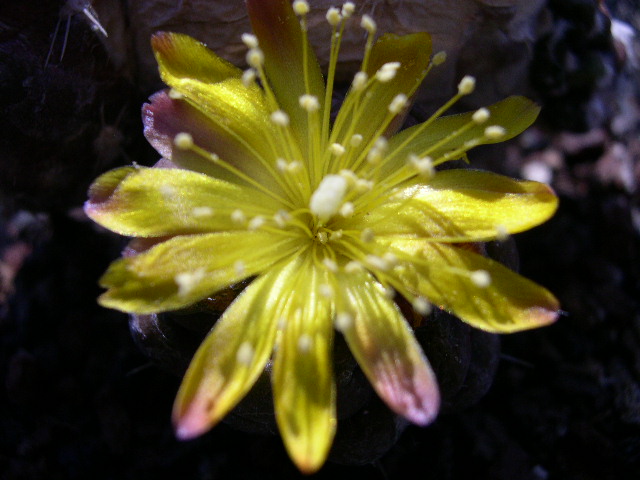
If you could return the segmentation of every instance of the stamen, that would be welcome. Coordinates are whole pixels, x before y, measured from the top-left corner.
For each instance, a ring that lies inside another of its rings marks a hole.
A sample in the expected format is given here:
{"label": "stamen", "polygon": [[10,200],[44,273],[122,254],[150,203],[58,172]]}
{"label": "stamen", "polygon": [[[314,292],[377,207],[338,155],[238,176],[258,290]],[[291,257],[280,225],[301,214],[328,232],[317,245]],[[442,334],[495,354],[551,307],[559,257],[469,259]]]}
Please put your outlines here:
{"label": "stamen", "polygon": [[350,138],[349,145],[353,147],[357,147],[361,144],[363,140],[363,136],[360,134],[355,134]]}
{"label": "stamen", "polygon": [[261,69],[264,63],[264,55],[261,49],[257,48],[251,48],[247,53],[246,58],[247,64],[257,70]]}
{"label": "stamen", "polygon": [[250,49],[257,48],[258,46],[258,40],[256,36],[250,33],[244,33],[240,36],[244,44]]}
{"label": "stamen", "polygon": [[352,327],[353,323],[353,319],[352,315],[346,312],[339,312],[336,316],[334,323],[335,327],[338,331],[344,332]]}
{"label": "stamen", "polygon": [[407,95],[401,93],[395,96],[391,102],[388,107],[389,112],[395,115],[399,113],[406,105],[408,101]]}
{"label": "stamen", "polygon": [[253,218],[249,221],[248,228],[249,230],[253,231],[257,230],[263,226],[266,222],[265,218],[263,216],[259,215]]}
{"label": "stamen", "polygon": [[477,270],[470,273],[470,279],[474,285],[480,288],[484,288],[488,287],[491,283],[491,277],[489,273],[485,270]]}
{"label": "stamen", "polygon": [[363,266],[360,262],[356,261],[350,261],[345,265],[344,270],[347,273],[355,273],[363,270]]}
{"label": "stamen", "polygon": [[322,262],[326,268],[330,271],[334,273],[338,271],[338,267],[337,263],[333,260],[329,258],[323,258]]}
{"label": "stamen", "polygon": [[273,217],[276,224],[280,227],[285,227],[290,220],[291,220],[291,216],[290,213],[285,210],[279,210]]}
{"label": "stamen", "polygon": [[192,292],[195,287],[201,282],[205,275],[205,271],[202,267],[192,272],[185,272],[175,275],[174,280],[178,287],[178,295],[182,297],[187,295]]}
{"label": "stamen", "polygon": [[352,83],[352,87],[354,91],[361,91],[366,85],[368,80],[368,76],[366,72],[360,71],[354,75],[354,77]]}
{"label": "stamen", "polygon": [[478,124],[482,124],[486,122],[490,117],[490,113],[488,109],[486,108],[480,108],[472,115],[472,119],[474,123]]}
{"label": "stamen", "polygon": [[194,143],[192,135],[188,133],[184,132],[179,132],[181,133],[176,134],[174,138],[174,145],[178,148],[182,150],[187,150],[193,147]]}
{"label": "stamen", "polygon": [[277,125],[283,127],[284,127],[288,126],[290,121],[289,117],[284,111],[280,110],[275,110],[277,111],[272,112],[270,117],[272,122]]}
{"label": "stamen", "polygon": [[237,275],[240,276],[244,276],[246,272],[246,268],[245,263],[241,260],[239,260],[234,263],[234,269]]}
{"label": "stamen", "polygon": [[326,18],[329,24],[334,27],[338,25],[342,19],[342,17],[338,8],[332,7],[328,9],[326,14]]}
{"label": "stamen", "polygon": [[354,213],[355,210],[354,205],[352,202],[345,202],[340,208],[339,212],[341,216],[347,218],[351,217]]}
{"label": "stamen", "polygon": [[379,137],[375,142],[372,148],[367,154],[366,158],[368,162],[372,164],[376,164],[380,162],[384,156],[388,147],[388,143],[385,137]]}
{"label": "stamen", "polygon": [[496,239],[501,242],[506,241],[509,237],[509,233],[507,229],[504,225],[497,225],[496,228]]}
{"label": "stamen", "polygon": [[319,101],[316,96],[308,94],[304,94],[299,97],[299,103],[301,107],[305,110],[310,113],[317,111],[320,107]]}
{"label": "stamen", "polygon": [[368,254],[365,258],[366,262],[370,267],[381,271],[385,271],[389,270],[390,266],[386,260],[378,256],[372,254]]}
{"label": "stamen", "polygon": [[298,339],[298,350],[302,353],[308,353],[311,349],[313,344],[313,340],[309,334],[303,333]]}
{"label": "stamen", "polygon": [[428,156],[421,158],[413,154],[409,155],[409,162],[418,172],[422,176],[428,179],[432,178],[435,174],[435,170],[432,158]]}
{"label": "stamen", "polygon": [[355,4],[352,2],[347,2],[343,4],[341,12],[342,16],[346,19],[351,17],[355,11]]}
{"label": "stamen", "polygon": [[236,361],[240,364],[245,366],[249,366],[253,359],[255,353],[253,347],[249,343],[245,341],[246,342],[242,342],[236,353]]}
{"label": "stamen", "polygon": [[382,258],[387,262],[390,267],[397,265],[398,261],[398,259],[396,255],[391,252],[385,252]]}
{"label": "stamen", "polygon": [[376,73],[376,79],[382,83],[386,83],[393,79],[396,75],[397,71],[401,66],[400,62],[389,62],[384,64],[380,67]]}
{"label": "stamen", "polygon": [[172,88],[171,88],[168,93],[169,98],[173,99],[174,100],[179,100],[184,98],[184,95],[180,92]]}
{"label": "stamen", "polygon": [[239,224],[244,224],[246,221],[246,216],[242,210],[238,209],[235,209],[231,214],[231,219],[234,223]]}
{"label": "stamen", "polygon": [[345,147],[338,143],[334,143],[329,146],[329,150],[334,156],[338,157],[344,154],[346,150]]}
{"label": "stamen", "polygon": [[308,2],[304,0],[297,0],[293,2],[293,9],[296,15],[301,16],[306,15],[310,10]]}
{"label": "stamen", "polygon": [[361,231],[360,238],[362,242],[366,243],[370,243],[374,240],[375,236],[373,230],[370,228],[366,228]]}
{"label": "stamen", "polygon": [[319,291],[320,295],[326,298],[331,298],[334,296],[334,292],[332,287],[328,284],[323,284],[319,285]]}
{"label": "stamen", "polygon": [[214,214],[214,210],[210,207],[206,206],[200,206],[198,207],[194,207],[192,210],[192,215],[195,217],[208,217],[213,215]]}
{"label": "stamen", "polygon": [[242,83],[247,87],[248,87],[254,84],[257,77],[257,73],[255,69],[251,68],[249,68],[243,72],[242,79]]}
{"label": "stamen", "polygon": [[431,306],[429,302],[423,297],[417,297],[413,299],[412,304],[413,309],[418,313],[424,316],[428,315],[431,311]]}
{"label": "stamen", "polygon": [[372,190],[374,185],[373,181],[360,178],[358,178],[355,184],[355,189],[358,193],[362,193],[367,192]]}
{"label": "stamen", "polygon": [[369,15],[365,14],[364,16],[363,14],[361,21],[360,26],[365,30],[371,35],[375,34],[377,27],[376,23]]}
{"label": "stamen", "polygon": [[475,78],[467,75],[468,76],[464,76],[458,85],[458,95],[466,95],[470,94],[474,91],[476,82]]}
{"label": "stamen", "polygon": [[432,64],[436,66],[440,65],[446,61],[447,56],[446,52],[442,51],[441,51],[437,53],[432,57]]}
{"label": "stamen", "polygon": [[506,129],[501,126],[493,125],[486,128],[484,132],[485,137],[489,140],[499,140],[503,138],[506,134]]}
{"label": "stamen", "polygon": [[313,193],[310,199],[309,207],[312,213],[318,217],[323,222],[331,218],[339,209],[342,203],[347,190],[347,182],[341,175],[326,175],[322,180],[317,188]]}

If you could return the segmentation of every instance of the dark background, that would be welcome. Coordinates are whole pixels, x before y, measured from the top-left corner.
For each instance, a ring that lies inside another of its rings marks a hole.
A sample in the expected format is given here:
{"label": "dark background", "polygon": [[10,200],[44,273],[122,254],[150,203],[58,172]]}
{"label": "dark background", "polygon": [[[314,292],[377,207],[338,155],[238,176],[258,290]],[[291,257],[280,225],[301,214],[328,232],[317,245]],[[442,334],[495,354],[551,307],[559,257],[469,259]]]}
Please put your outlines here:
{"label": "dark background", "polygon": [[[62,2],[5,2],[0,9],[0,362],[0,479],[130,479],[161,478],[210,479],[299,478],[277,437],[244,433],[223,424],[196,441],[181,443],[173,438],[169,417],[179,378],[157,367],[133,343],[125,315],[97,307],[97,279],[122,248],[122,240],[87,221],[80,210],[89,181],[106,169],[135,161],[149,166],[157,157],[142,137],[138,108],[150,93],[137,91],[134,78],[124,79],[113,72],[96,36],[78,16],[64,17],[45,67]],[[393,448],[376,461],[357,467],[328,462],[316,478],[332,478],[350,475],[374,479],[398,478],[524,480],[567,479],[632,479],[640,473],[640,312],[638,308],[640,213],[637,192],[640,170],[639,81],[632,54],[608,35],[609,19],[593,1],[555,0],[548,4],[557,28],[537,42],[530,78],[544,113],[533,129],[507,145],[500,163],[488,161],[490,150],[470,156],[475,165],[516,176],[533,171],[549,177],[560,198],[560,210],[549,223],[517,237],[522,273],[556,293],[565,313],[553,327],[502,337],[502,354],[492,389],[475,406],[443,415],[429,428],[407,427]],[[606,2],[611,14],[639,28],[640,16],[634,2]],[[71,26],[64,56],[60,58],[67,17]]]}

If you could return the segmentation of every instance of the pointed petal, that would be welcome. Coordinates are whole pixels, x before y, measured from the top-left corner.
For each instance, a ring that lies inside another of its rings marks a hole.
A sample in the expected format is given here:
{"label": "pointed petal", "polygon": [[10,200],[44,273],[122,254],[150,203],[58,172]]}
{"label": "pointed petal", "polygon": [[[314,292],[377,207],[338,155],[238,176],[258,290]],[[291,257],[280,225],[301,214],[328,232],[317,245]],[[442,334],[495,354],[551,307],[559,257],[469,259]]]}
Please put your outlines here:
{"label": "pointed petal", "polygon": [[127,312],[138,313],[154,313],[182,308],[202,299],[222,288],[259,273],[284,258],[293,254],[296,246],[290,238],[277,236],[272,233],[243,231],[182,236],[172,238],[153,247],[141,254],[120,259],[112,263],[100,281],[102,286],[109,289],[98,299],[101,305]]}
{"label": "pointed petal", "polygon": [[202,174],[179,169],[131,168],[127,167],[108,172],[97,179],[89,189],[89,199],[85,205],[85,211],[90,218],[101,225],[122,235],[142,237],[211,232],[223,230],[246,229],[246,225],[241,225],[231,220],[232,211],[240,210],[249,218],[258,215],[267,215],[280,209],[277,202],[248,187],[244,187],[212,178]]}
{"label": "pointed petal", "polygon": [[[370,78],[374,77],[379,68],[386,63],[399,62],[400,66],[392,80],[384,83],[373,80],[371,86],[360,94],[350,91],[336,118],[336,137],[338,142],[348,146],[352,134],[361,134],[364,140],[360,149],[364,149],[376,134],[392,135],[401,126],[399,121],[391,124],[381,132],[377,132],[387,118],[393,118],[389,111],[389,106],[396,95],[401,94],[411,97],[423,78],[423,74],[428,65],[431,52],[431,37],[425,32],[402,36],[386,34],[379,38],[372,48],[366,72]],[[358,102],[353,100],[359,98]]]}
{"label": "pointed petal", "polygon": [[[534,122],[538,115],[540,107],[525,97],[511,96],[486,108],[491,112],[488,121],[483,124],[474,124],[472,118],[473,112],[442,117],[438,118],[425,129],[421,129],[421,124],[406,129],[394,136],[389,142],[388,156],[381,167],[380,176],[384,178],[404,166],[410,154],[414,154],[420,157],[427,155],[436,160],[450,152],[461,148],[465,151],[473,147],[467,142],[483,137],[485,128],[490,125],[497,125],[505,128],[505,135],[497,139],[485,139],[472,146],[495,143],[509,140],[522,132]],[[468,124],[472,124],[470,128],[453,138],[444,142],[433,149],[434,145]],[[453,159],[462,158],[461,154],[446,159]]]}
{"label": "pointed petal", "polygon": [[329,301],[318,294],[322,274],[308,265],[302,268],[291,282],[292,290],[283,314],[284,330],[278,344],[274,362],[273,378],[274,400],[278,424],[285,446],[291,458],[304,473],[312,473],[321,467],[327,457],[335,432],[336,425],[335,388],[333,377],[331,353],[333,337],[332,314]]}
{"label": "pointed petal", "polygon": [[[385,246],[397,252],[399,257],[407,255],[413,259],[403,263],[404,269],[396,270],[394,274],[398,280],[414,293],[422,295],[439,307],[452,312],[462,320],[477,328],[494,333],[510,333],[543,326],[555,322],[559,311],[558,301],[549,291],[492,260],[462,248],[415,239],[400,240],[396,239]],[[479,285],[473,281],[473,272],[480,272],[491,284]]]}
{"label": "pointed petal", "polygon": [[492,173],[465,169],[439,171],[427,184],[411,186],[397,193],[393,199],[353,218],[355,228],[372,228],[376,235],[404,235],[431,239],[440,242],[468,242],[492,240],[501,235],[522,232],[540,224],[549,219],[557,209],[558,200],[551,187],[537,182],[516,180]]}
{"label": "pointed petal", "polygon": [[436,378],[429,364],[406,321],[395,304],[385,296],[382,286],[367,272],[346,274],[339,282],[344,290],[345,305],[338,305],[340,313],[350,315],[350,321],[342,325],[338,324],[354,356],[378,394],[392,410],[416,424],[425,425],[433,421],[439,410],[440,398]]}
{"label": "pointed petal", "polygon": [[233,122],[227,123],[212,118],[187,101],[170,98],[166,91],[161,91],[150,97],[150,103],[143,105],[142,118],[145,136],[151,145],[164,157],[169,159],[177,166],[240,184],[246,184],[245,180],[214,162],[210,155],[205,156],[194,151],[177,148],[173,143],[177,134],[185,132],[193,136],[194,144],[212,154],[216,154],[226,162],[255,180],[275,188],[272,172],[257,158],[260,154],[269,159],[269,154],[265,152],[258,152],[253,144],[255,139],[242,137],[246,133],[235,128]]}
{"label": "pointed petal", "polygon": [[164,82],[182,95],[187,102],[207,116],[216,126],[214,132],[218,135],[226,136],[226,140],[244,147],[254,158],[274,159],[270,146],[265,137],[272,134],[272,126],[263,93],[257,85],[245,86],[241,79],[241,71],[216,55],[199,42],[186,35],[174,33],[161,32],[152,36],[152,45],[159,67],[161,77]]}
{"label": "pointed petal", "polygon": [[181,439],[193,438],[209,430],[235,406],[249,390],[262,372],[267,361],[272,352],[281,308],[281,300],[288,292],[290,286],[287,280],[298,266],[296,262],[291,262],[287,267],[271,271],[255,280],[238,296],[215,325],[198,350],[184,378],[174,405],[173,417],[177,436]]}
{"label": "pointed petal", "polygon": [[264,54],[265,59],[264,68],[279,105],[290,117],[293,131],[303,152],[307,152],[308,136],[308,113],[299,106],[299,97],[305,93],[316,96],[321,105],[318,115],[322,118],[325,86],[315,53],[308,42],[305,43],[299,20],[293,12],[290,0],[247,0],[247,7],[253,30],[259,41],[259,45]]}

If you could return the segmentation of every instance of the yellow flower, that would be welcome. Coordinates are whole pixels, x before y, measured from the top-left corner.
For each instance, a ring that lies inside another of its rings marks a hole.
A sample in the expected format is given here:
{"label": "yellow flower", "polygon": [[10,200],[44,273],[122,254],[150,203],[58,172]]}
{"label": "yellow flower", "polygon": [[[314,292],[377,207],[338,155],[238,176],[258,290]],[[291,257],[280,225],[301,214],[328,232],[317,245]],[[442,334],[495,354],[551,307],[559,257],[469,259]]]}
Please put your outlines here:
{"label": "yellow flower", "polygon": [[443,60],[443,54],[432,55],[428,34],[375,36],[375,21],[364,15],[360,23],[367,33],[364,61],[332,126],[330,109],[338,52],[344,26],[354,12],[352,3],[328,11],[327,20],[334,33],[326,84],[307,40],[306,1],[248,0],[247,5],[255,35],[244,34],[250,68],[243,73],[188,36],[161,32],[151,39],[162,78],[172,89],[155,94],[143,110],[146,137],[164,158],[156,168],[128,167],[106,173],[93,183],[85,209],[90,218],[119,234],[147,239],[137,252],[114,262],[100,281],[108,290],[99,298],[102,305],[127,312],[142,313],[170,311],[189,306],[242,279],[253,279],[217,322],[195,355],[178,395],[173,413],[178,437],[185,439],[205,433],[237,404],[273,357],[272,383],[277,422],[287,450],[302,472],[314,472],[325,462],[336,428],[336,396],[331,360],[334,329],[339,331],[380,397],[396,412],[417,424],[426,425],[438,414],[439,394],[432,370],[393,298],[396,293],[409,301],[417,313],[426,314],[432,305],[452,312],[470,325],[491,332],[513,332],[548,324],[556,319],[559,304],[548,291],[467,247],[470,243],[488,241],[531,228],[547,220],[556,210],[557,199],[548,186],[469,169],[434,170],[444,161],[462,158],[473,146],[505,140],[523,131],[537,117],[538,107],[522,97],[513,97],[468,114],[440,117],[456,101],[473,90],[474,79],[463,77],[455,97],[424,123],[397,133],[412,97],[428,71]]}

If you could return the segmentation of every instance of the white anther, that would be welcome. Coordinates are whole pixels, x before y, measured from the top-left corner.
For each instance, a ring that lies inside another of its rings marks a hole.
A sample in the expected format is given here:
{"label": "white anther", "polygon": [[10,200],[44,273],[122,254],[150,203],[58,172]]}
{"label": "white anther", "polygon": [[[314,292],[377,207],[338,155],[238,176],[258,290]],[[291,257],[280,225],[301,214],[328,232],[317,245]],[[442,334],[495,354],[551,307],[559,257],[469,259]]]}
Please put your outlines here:
{"label": "white anther", "polygon": [[440,65],[446,61],[447,56],[446,52],[442,51],[437,52],[432,58],[432,64],[436,66]]}
{"label": "white anther", "polygon": [[334,292],[332,287],[328,284],[323,284],[319,285],[319,293],[322,297],[327,298],[331,298],[334,296]]}
{"label": "white anther", "polygon": [[493,125],[486,128],[484,132],[485,137],[490,140],[500,140],[506,135],[506,131],[504,127],[496,125]]}
{"label": "white anther", "polygon": [[370,243],[374,240],[375,236],[374,231],[370,228],[366,228],[361,231],[360,238],[362,242],[366,243]]}
{"label": "white anther", "polygon": [[343,231],[341,230],[335,230],[337,231],[332,231],[330,234],[330,240],[336,241],[341,239],[343,236]]}
{"label": "white anther", "polygon": [[359,70],[354,76],[352,83],[352,87],[354,91],[359,91],[363,89],[366,85],[368,80],[368,76],[366,72],[360,71]]}
{"label": "white anther", "polygon": [[175,275],[174,280],[178,287],[178,295],[182,297],[187,295],[192,292],[195,287],[202,281],[205,276],[205,270],[201,267],[194,271],[190,272],[185,272]]}
{"label": "white anther", "polygon": [[328,147],[330,152],[335,156],[339,157],[340,156],[344,154],[346,150],[344,146],[338,143],[333,143]]}
{"label": "white anther", "polygon": [[352,202],[345,202],[340,208],[339,212],[341,216],[347,218],[351,217],[354,213],[355,210],[354,206]]}
{"label": "white anther", "polygon": [[399,62],[389,62],[384,64],[380,67],[376,73],[376,79],[382,83],[385,83],[390,81],[396,76],[397,72],[401,65]]}
{"label": "white anther", "polygon": [[199,218],[212,216],[214,214],[214,210],[211,207],[207,206],[197,206],[199,207],[194,207],[192,210],[192,215]]}
{"label": "white anther", "polygon": [[290,213],[285,210],[280,210],[274,214],[274,220],[277,225],[282,228],[283,227],[290,221],[291,217]]}
{"label": "white anther", "polygon": [[169,98],[173,99],[174,100],[179,100],[185,97],[184,96],[184,95],[178,91],[172,88],[172,89],[169,90],[168,94]]}
{"label": "white anther", "polygon": [[390,266],[386,260],[376,255],[370,254],[365,257],[367,265],[372,268],[382,271],[386,271],[389,270]]}
{"label": "white anther", "polygon": [[335,327],[338,331],[345,332],[353,326],[353,316],[346,312],[339,312],[336,316],[334,323]]}
{"label": "white anther", "polygon": [[264,62],[264,55],[261,49],[257,48],[252,48],[247,51],[246,58],[247,64],[251,67],[257,70],[261,68]]}
{"label": "white anther", "polygon": [[249,33],[243,33],[241,36],[242,42],[250,49],[259,47],[258,46],[258,41],[257,37],[253,34]]}
{"label": "white anther", "polygon": [[480,288],[484,288],[488,287],[491,283],[491,277],[489,273],[485,270],[477,270],[470,273],[470,279],[474,285]]}
{"label": "white anther", "polygon": [[343,177],[348,183],[349,187],[354,185],[358,179],[357,175],[352,171],[347,169],[342,169],[344,170],[340,170],[339,175]]}
{"label": "white anther", "polygon": [[472,121],[477,124],[481,124],[486,122],[489,118],[490,117],[490,113],[488,109],[483,107],[475,111],[473,115],[472,116]]}
{"label": "white anther", "polygon": [[376,23],[369,15],[365,14],[362,17],[361,21],[360,26],[364,29],[371,35],[375,34],[377,27]]}
{"label": "white anther", "polygon": [[393,300],[395,296],[395,291],[392,287],[388,286],[382,288],[384,288],[384,293],[385,297],[391,300]]}
{"label": "white anther", "polygon": [[300,16],[305,15],[310,11],[309,5],[307,1],[303,0],[297,0],[293,2],[293,9],[296,15]]}
{"label": "white anther", "polygon": [[363,266],[360,262],[356,261],[350,261],[345,265],[344,270],[347,273],[355,273],[363,270]]}
{"label": "white anther", "polygon": [[391,252],[385,252],[382,257],[388,264],[391,268],[392,267],[398,264],[398,259],[396,255]]}
{"label": "white anther", "polygon": [[254,357],[255,353],[253,347],[246,341],[241,343],[236,353],[236,361],[240,364],[246,366],[250,365]]}
{"label": "white anther", "polygon": [[254,84],[257,76],[256,70],[252,68],[248,68],[250,69],[245,70],[242,75],[242,83],[247,87],[248,87]]}
{"label": "white anther", "polygon": [[324,245],[325,244],[327,243],[328,239],[328,235],[326,231],[321,231],[317,233],[317,238],[320,243]]}
{"label": "white anther", "polygon": [[378,163],[383,158],[388,146],[388,143],[385,137],[379,137],[375,142],[371,149],[368,153],[366,158],[369,163],[374,164]]}
{"label": "white anther", "polygon": [[313,95],[308,94],[304,94],[299,97],[299,103],[302,108],[308,112],[315,112],[320,108],[320,104],[317,97]]}
{"label": "white anther", "polygon": [[428,315],[431,311],[431,304],[423,297],[416,297],[412,302],[412,306],[415,311],[420,314],[424,316]]}
{"label": "white anther", "polygon": [[364,193],[365,192],[370,191],[373,189],[374,183],[373,181],[364,179],[358,178],[354,186],[356,191],[360,193]]}
{"label": "white anther", "polygon": [[174,138],[174,145],[178,148],[182,150],[187,150],[193,147],[194,142],[191,134],[185,132],[181,132],[176,134]]}
{"label": "white anther", "polygon": [[363,136],[360,134],[353,134],[349,141],[350,146],[354,147],[358,147],[362,142],[363,140]]}
{"label": "white anther", "polygon": [[399,113],[407,105],[408,99],[405,94],[400,93],[395,96],[391,102],[388,107],[389,112],[395,115]]}
{"label": "white anther", "polygon": [[338,25],[342,19],[342,17],[338,8],[332,7],[328,9],[326,14],[326,18],[329,24],[334,27]]}
{"label": "white anther", "polygon": [[321,221],[325,221],[332,217],[339,209],[342,203],[347,190],[347,182],[342,176],[330,174],[325,176],[311,196],[309,206],[312,213],[318,217]]}
{"label": "white anther", "polygon": [[298,349],[301,353],[308,353],[311,349],[313,345],[313,340],[309,334],[303,333],[298,339],[297,345]]}
{"label": "white anther", "polygon": [[277,111],[272,112],[270,117],[272,122],[277,125],[283,127],[285,127],[289,125],[289,117],[284,111],[280,110],[275,110]]}
{"label": "white anther", "polygon": [[234,223],[239,224],[244,224],[246,221],[246,217],[245,213],[241,210],[239,209],[235,209],[231,214],[231,219]]}
{"label": "white anther", "polygon": [[291,161],[287,166],[287,171],[291,173],[294,173],[299,171],[302,167],[302,166],[301,162],[297,161]]}
{"label": "white anther", "polygon": [[235,273],[239,276],[244,276],[246,272],[246,267],[245,263],[241,260],[239,260],[234,263],[234,269]]}
{"label": "white anther", "polygon": [[355,11],[355,4],[352,2],[345,2],[342,7],[341,12],[342,16],[346,19],[351,17]]}
{"label": "white anther", "polygon": [[248,228],[249,230],[254,231],[260,229],[266,222],[265,218],[263,216],[259,215],[253,218],[249,221]]}
{"label": "white anther", "polygon": [[501,242],[506,241],[509,237],[509,233],[507,229],[504,225],[497,225],[496,228],[496,239]]}
{"label": "white anther", "polygon": [[282,158],[278,158],[277,160],[276,158],[276,167],[279,171],[284,172],[287,170],[289,164],[286,160]]}
{"label": "white anther", "polygon": [[475,77],[467,75],[462,78],[458,85],[458,93],[461,95],[467,95],[473,92],[475,88],[476,82]]}
{"label": "white anther", "polygon": [[336,262],[332,259],[328,258],[324,258],[322,261],[323,265],[330,271],[334,273],[338,271],[338,266]]}
{"label": "white anther", "polygon": [[417,170],[420,175],[426,178],[432,178],[435,174],[435,170],[432,158],[428,156],[421,158],[413,154],[409,155],[409,161],[412,166]]}

